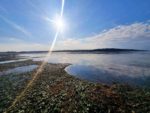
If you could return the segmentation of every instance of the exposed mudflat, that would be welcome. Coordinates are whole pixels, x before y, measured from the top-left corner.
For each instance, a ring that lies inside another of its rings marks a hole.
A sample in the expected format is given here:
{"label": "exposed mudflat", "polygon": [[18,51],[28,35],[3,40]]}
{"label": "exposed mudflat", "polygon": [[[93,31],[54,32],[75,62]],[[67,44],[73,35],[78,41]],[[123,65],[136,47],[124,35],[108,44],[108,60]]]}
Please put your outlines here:
{"label": "exposed mudflat", "polygon": [[[14,100],[25,88],[35,75],[37,69],[34,69],[33,71],[20,74],[10,74],[0,77],[0,112],[6,111],[9,113],[61,113],[59,112],[66,113],[150,113],[150,89],[141,89],[129,86],[128,85],[114,84],[110,86],[103,84],[93,83],[75,78],[75,77],[71,76],[65,72],[64,68],[70,64],[49,64],[47,63],[44,67],[42,71],[37,77],[31,86],[27,90],[21,98],[17,101],[15,105],[9,108]],[[2,71],[16,67],[22,66],[33,65],[33,64],[40,65],[42,62],[35,62],[30,60],[28,61],[24,61],[15,63],[3,64],[0,65],[0,71]]]}

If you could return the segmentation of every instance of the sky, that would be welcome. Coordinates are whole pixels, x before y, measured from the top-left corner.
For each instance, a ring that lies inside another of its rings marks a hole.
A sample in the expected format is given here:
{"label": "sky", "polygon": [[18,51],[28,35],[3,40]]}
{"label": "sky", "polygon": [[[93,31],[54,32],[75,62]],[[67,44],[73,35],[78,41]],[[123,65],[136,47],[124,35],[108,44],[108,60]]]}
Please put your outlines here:
{"label": "sky", "polygon": [[[75,49],[86,49],[109,48],[117,48],[140,49],[145,49],[150,50],[150,0],[65,0],[64,9],[63,15],[64,27],[58,35],[56,43],[54,47],[55,50],[59,50],[68,49],[66,50]],[[0,0],[0,51],[18,51],[47,50],[51,47],[56,31],[56,26],[48,20],[54,20],[60,15],[61,7],[62,0]]]}

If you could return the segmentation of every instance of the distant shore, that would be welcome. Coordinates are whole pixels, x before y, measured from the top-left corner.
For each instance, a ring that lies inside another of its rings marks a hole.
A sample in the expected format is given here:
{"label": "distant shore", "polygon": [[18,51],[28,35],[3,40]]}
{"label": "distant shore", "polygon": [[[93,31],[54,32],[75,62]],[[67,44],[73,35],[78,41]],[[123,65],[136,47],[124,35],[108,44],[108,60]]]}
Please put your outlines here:
{"label": "distant shore", "polygon": [[[23,96],[8,112],[14,113],[19,112],[26,113],[30,112],[35,113],[54,113],[52,112],[71,113],[81,112],[88,113],[109,112],[122,113],[127,112],[138,113],[150,111],[150,90],[146,89],[135,88],[127,85],[115,84],[110,86],[103,84],[93,83],[75,78],[75,77],[71,76],[65,72],[64,68],[70,64],[51,64],[47,63],[44,67],[43,71],[39,75],[36,79],[31,86]],[[7,110],[8,106],[10,106],[16,96],[20,94],[29,82],[33,77],[37,69],[33,71],[22,74],[13,74],[2,76],[0,78],[0,103],[1,101],[0,108],[0,112]],[[21,66],[35,64],[40,66],[41,62],[37,62],[30,60],[27,61],[24,61],[15,63],[3,64],[0,65],[0,70],[2,71],[16,67]]]}
{"label": "distant shore", "polygon": [[[57,52],[55,53],[60,52],[65,52],[80,53],[89,53],[87,52],[94,53],[114,53],[129,52],[136,52],[143,51],[147,51],[149,50],[144,50],[140,49],[142,50],[138,49],[127,49],[113,48],[103,48],[101,49],[82,49],[68,50],[54,50],[51,52]],[[48,51],[17,51],[19,52],[15,51],[7,51],[9,52],[5,51],[7,52],[0,52],[0,55],[6,54],[10,55],[8,54],[17,54],[32,53],[48,53]]]}
{"label": "distant shore", "polygon": [[[127,49],[111,48],[105,48],[103,49],[99,49],[83,50],[55,50],[51,52],[56,53],[67,53],[82,54],[117,54],[124,53],[139,52],[144,52],[149,50],[145,50],[131,49]],[[47,51],[19,51],[21,52],[13,51],[10,51],[6,52],[0,52],[0,61],[15,60],[24,58],[18,55],[20,54],[34,54],[43,53],[47,54],[49,52]]]}

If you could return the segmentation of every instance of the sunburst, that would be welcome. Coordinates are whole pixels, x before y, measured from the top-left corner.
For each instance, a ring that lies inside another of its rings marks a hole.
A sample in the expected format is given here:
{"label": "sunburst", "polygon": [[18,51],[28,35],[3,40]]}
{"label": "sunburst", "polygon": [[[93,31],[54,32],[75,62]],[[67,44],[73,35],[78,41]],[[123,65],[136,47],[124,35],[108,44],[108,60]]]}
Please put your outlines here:
{"label": "sunburst", "polygon": [[31,81],[30,79],[30,81],[25,88],[20,94],[20,95],[17,96],[11,105],[4,113],[7,113],[10,109],[16,105],[16,104],[21,98],[22,97],[24,96],[26,92],[29,88],[30,87],[31,87],[33,83],[40,74],[43,69],[44,66],[48,60],[48,59],[52,52],[56,42],[57,38],[59,34],[60,30],[64,29],[64,23],[62,19],[63,15],[64,6],[65,0],[60,0],[62,1],[61,10],[59,18],[55,18],[57,19],[51,21],[50,19],[50,21],[54,23],[56,27],[57,28],[56,33],[53,40],[51,47],[49,49],[48,53],[45,57],[44,61],[42,63],[39,67],[37,71],[34,75],[32,79]]}

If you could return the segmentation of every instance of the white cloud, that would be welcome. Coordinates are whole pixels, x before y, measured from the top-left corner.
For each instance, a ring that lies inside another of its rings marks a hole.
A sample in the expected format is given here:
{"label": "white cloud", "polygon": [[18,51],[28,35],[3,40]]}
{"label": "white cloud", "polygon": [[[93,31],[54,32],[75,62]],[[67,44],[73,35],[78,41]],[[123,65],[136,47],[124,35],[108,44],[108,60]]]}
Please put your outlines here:
{"label": "white cloud", "polygon": [[[130,44],[141,41],[146,40],[150,42],[150,23],[148,22],[144,23],[140,22],[141,23],[135,23],[128,25],[120,25],[118,26],[102,32],[101,33],[94,36],[81,39],[73,39],[69,38],[64,40],[58,41],[56,45],[56,49],[87,49],[100,48],[115,47],[119,47],[121,43],[128,45],[130,48]],[[143,41],[142,43],[144,44]],[[147,46],[146,44],[145,46]]]}
{"label": "white cloud", "polygon": [[[56,50],[60,50],[67,49],[67,50],[72,49],[86,49],[105,48],[111,48],[115,47],[126,48],[130,48],[139,49],[150,48],[150,23],[148,22],[144,23],[140,22],[142,23],[135,23],[128,25],[121,25],[104,31],[94,36],[78,39],[68,38],[58,39],[55,45],[54,49]],[[30,42],[30,43],[19,40],[17,40],[21,38],[10,37],[6,39],[8,39],[10,43],[1,43],[0,46],[0,51],[20,51],[29,50],[27,51],[36,50],[48,50],[50,47],[50,45],[47,45]]]}

